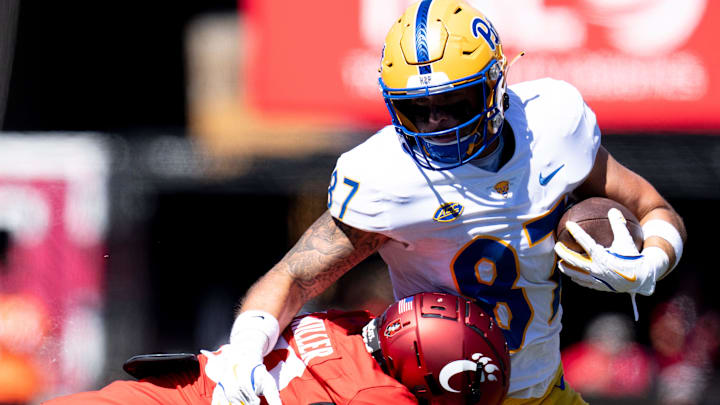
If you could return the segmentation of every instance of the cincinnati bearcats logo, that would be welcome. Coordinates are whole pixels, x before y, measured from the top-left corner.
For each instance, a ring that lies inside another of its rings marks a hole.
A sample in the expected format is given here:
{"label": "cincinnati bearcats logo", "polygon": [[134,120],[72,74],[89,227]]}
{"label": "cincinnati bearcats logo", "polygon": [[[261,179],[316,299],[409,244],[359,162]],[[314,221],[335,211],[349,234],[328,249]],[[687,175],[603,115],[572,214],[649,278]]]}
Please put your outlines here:
{"label": "cincinnati bearcats logo", "polygon": [[494,372],[501,370],[496,365],[492,363],[492,359],[483,355],[482,353],[474,353],[471,357],[473,361],[467,360],[458,360],[450,362],[442,368],[439,374],[440,385],[447,391],[457,393],[461,391],[454,389],[450,386],[449,381],[454,375],[467,371],[481,372],[480,382],[491,381],[497,381],[497,377]]}

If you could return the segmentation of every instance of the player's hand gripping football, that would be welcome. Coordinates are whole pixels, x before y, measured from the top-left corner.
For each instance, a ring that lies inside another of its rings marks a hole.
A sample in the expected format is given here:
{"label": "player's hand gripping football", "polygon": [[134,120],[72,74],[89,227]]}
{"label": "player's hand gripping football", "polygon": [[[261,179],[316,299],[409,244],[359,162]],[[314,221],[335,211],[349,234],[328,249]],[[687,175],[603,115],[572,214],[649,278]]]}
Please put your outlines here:
{"label": "player's hand gripping football", "polygon": [[614,237],[612,245],[608,248],[601,246],[576,223],[571,221],[567,222],[566,227],[573,237],[583,248],[587,252],[586,256],[571,250],[559,241],[555,246],[555,251],[561,259],[558,264],[559,269],[577,283],[586,287],[604,291],[632,293],[633,299],[635,293],[651,295],[654,291],[657,276],[669,267],[669,259],[667,255],[662,249],[655,247],[650,247],[643,249],[642,254],[638,251],[625,224],[625,219],[619,210],[613,208],[608,211],[608,216]]}
{"label": "player's hand gripping football", "polygon": [[[281,402],[276,382],[263,363],[263,358],[274,346],[278,336],[276,332],[264,326],[265,319],[253,318],[253,314],[245,313],[239,316],[234,325],[229,344],[222,346],[222,352],[223,362],[219,380],[213,392],[212,405],[260,405],[259,395],[263,395],[269,405],[281,405]],[[273,317],[272,321],[276,322]]]}

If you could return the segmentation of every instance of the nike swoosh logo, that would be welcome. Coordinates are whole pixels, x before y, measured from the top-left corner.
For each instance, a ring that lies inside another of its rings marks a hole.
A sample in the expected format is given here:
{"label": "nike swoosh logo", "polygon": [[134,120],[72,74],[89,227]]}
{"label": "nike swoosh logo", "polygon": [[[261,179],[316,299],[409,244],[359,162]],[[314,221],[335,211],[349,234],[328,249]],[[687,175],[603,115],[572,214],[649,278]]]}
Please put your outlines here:
{"label": "nike swoosh logo", "polygon": [[630,282],[635,282],[637,279],[635,274],[633,273],[632,277],[630,277],[612,268],[610,269],[618,275]]}
{"label": "nike swoosh logo", "polygon": [[565,390],[565,386],[564,375],[562,375],[560,379],[560,383],[559,385],[555,385],[555,387],[559,388],[564,391]]}
{"label": "nike swoosh logo", "polygon": [[550,181],[565,165],[563,164],[560,166],[545,177],[542,176],[542,173],[539,174],[539,182],[541,186],[543,186],[547,185]]}
{"label": "nike swoosh logo", "polygon": [[[632,256],[621,255],[613,252],[608,252],[611,254],[619,258],[627,260],[637,260],[642,258],[644,256],[640,255]],[[631,277],[624,274],[616,270],[611,268],[611,270],[623,278],[630,282],[635,282],[637,279],[633,271],[633,273]]]}

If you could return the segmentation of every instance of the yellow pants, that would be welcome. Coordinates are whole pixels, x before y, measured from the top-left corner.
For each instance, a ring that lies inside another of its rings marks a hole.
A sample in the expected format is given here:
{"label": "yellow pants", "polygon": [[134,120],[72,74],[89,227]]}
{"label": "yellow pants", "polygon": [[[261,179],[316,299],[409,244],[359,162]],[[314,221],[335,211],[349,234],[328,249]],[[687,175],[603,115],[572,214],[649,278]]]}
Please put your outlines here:
{"label": "yellow pants", "polygon": [[547,405],[551,404],[562,405],[589,405],[582,398],[580,394],[573,390],[565,381],[562,366],[561,364],[553,381],[542,397],[538,398],[528,398],[524,399],[512,398],[507,398],[503,401],[503,405]]}

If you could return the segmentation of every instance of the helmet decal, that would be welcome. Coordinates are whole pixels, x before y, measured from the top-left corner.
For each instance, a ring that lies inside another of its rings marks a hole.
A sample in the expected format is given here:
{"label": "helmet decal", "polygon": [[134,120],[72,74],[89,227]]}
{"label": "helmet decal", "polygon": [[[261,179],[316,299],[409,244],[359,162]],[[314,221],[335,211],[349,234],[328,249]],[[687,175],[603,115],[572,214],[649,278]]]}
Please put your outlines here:
{"label": "helmet decal", "polygon": [[497,381],[497,377],[493,372],[500,371],[499,367],[492,363],[492,358],[485,356],[481,353],[475,353],[471,356],[474,361],[466,360],[457,360],[449,363],[443,367],[439,374],[439,383],[446,391],[458,393],[461,391],[455,389],[450,386],[449,382],[452,377],[457,374],[466,371],[481,372],[479,382],[491,381]]}
{"label": "helmet decal", "polygon": [[[427,42],[427,28],[428,10],[433,0],[423,0],[419,5],[416,17],[415,33],[415,37],[417,61],[420,63],[429,61],[429,54]],[[419,65],[419,74],[428,74],[432,72],[430,65]]]}
{"label": "helmet decal", "polygon": [[471,29],[473,34],[475,38],[479,38],[481,36],[484,38],[491,50],[495,50],[500,43],[499,35],[492,24],[486,21],[479,17],[475,17],[471,24]]}
{"label": "helmet decal", "polygon": [[405,312],[413,310],[413,305],[414,297],[408,297],[404,299],[403,299],[398,302],[398,310],[399,314],[403,314]]}
{"label": "helmet decal", "polygon": [[394,321],[390,323],[389,323],[385,329],[384,334],[385,336],[390,337],[392,336],[399,331],[402,327],[401,323],[399,319],[398,319]]}

